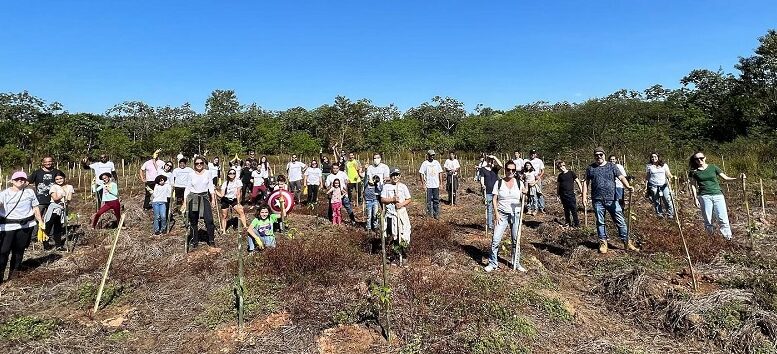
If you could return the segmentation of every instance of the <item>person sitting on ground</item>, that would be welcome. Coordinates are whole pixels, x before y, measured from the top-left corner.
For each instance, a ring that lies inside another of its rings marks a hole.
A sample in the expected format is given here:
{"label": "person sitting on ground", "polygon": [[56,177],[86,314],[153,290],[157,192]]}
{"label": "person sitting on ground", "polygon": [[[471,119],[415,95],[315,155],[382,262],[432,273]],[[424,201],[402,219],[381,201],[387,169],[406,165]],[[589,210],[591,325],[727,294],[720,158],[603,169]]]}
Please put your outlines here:
{"label": "person sitting on ground", "polygon": [[385,219],[383,232],[390,237],[392,241],[398,245],[400,255],[407,261],[407,256],[406,251],[409,246],[411,238],[411,226],[407,207],[411,201],[411,196],[408,187],[404,183],[400,182],[401,177],[401,173],[399,169],[395,168],[390,172],[390,182],[385,184],[381,193],[381,201],[384,206],[385,213],[384,217]]}
{"label": "person sitting on ground", "polygon": [[216,195],[220,201],[222,233],[226,233],[227,223],[227,219],[229,208],[232,208],[237,214],[243,228],[247,228],[247,221],[241,201],[240,191],[242,187],[242,183],[240,179],[237,178],[237,172],[234,168],[227,171],[227,177],[217,191],[216,189]]}
{"label": "person sitting on ground", "polygon": [[14,277],[15,272],[19,270],[22,264],[25,250],[30,244],[36,224],[42,228],[46,228],[38,207],[39,202],[35,192],[28,187],[28,179],[26,173],[22,171],[13,172],[11,179],[12,186],[0,192],[0,284],[4,283],[3,279],[10,255],[10,268],[8,280]]}
{"label": "person sitting on ground", "polygon": [[44,216],[45,228],[54,241],[54,245],[58,250],[62,250],[65,245],[66,240],[62,237],[65,233],[65,228],[68,208],[67,206],[75,193],[73,186],[66,183],[66,179],[64,175],[59,175],[55,177],[55,184],[51,186],[49,191],[51,196],[51,203]]}
{"label": "person sitting on ground", "polygon": [[646,179],[648,195],[654,206],[655,213],[659,218],[663,217],[664,208],[666,208],[668,218],[672,219],[674,216],[674,210],[671,192],[669,185],[672,175],[668,165],[662,161],[657,153],[652,153],[649,162],[646,166]]}
{"label": "person sitting on ground", "polygon": [[527,215],[535,215],[538,209],[538,173],[530,162],[526,161],[524,165],[523,169],[521,173],[523,180],[526,185],[527,191],[527,204],[526,202]]}
{"label": "person sitting on ground", "polygon": [[332,223],[335,225],[341,225],[342,223],[341,210],[343,205],[342,201],[344,196],[347,192],[344,187],[342,187],[340,179],[335,179],[327,192],[328,197],[329,196],[332,212]]}
{"label": "person sitting on ground", "polygon": [[[714,235],[715,229],[713,223],[714,219],[716,219],[721,234],[728,240],[732,240],[732,232],[728,217],[726,202],[719,183],[718,176],[725,181],[733,181],[737,179],[726,175],[718,166],[706,163],[706,157],[703,152],[699,151],[692,155],[689,161],[690,172],[689,177],[691,181],[692,193],[696,207],[699,208],[702,216],[707,234],[711,236]],[[739,178],[745,179],[746,175],[742,173]]]}
{"label": "person sitting on ground", "polygon": [[609,245],[608,244],[605,223],[605,213],[609,212],[618,229],[619,235],[626,250],[638,251],[629,238],[626,221],[620,203],[618,203],[616,197],[615,180],[617,179],[621,181],[626,189],[633,190],[625,176],[614,164],[608,163],[605,159],[604,149],[598,146],[594,151],[594,162],[587,167],[586,174],[585,187],[583,190],[583,195],[584,203],[587,199],[587,192],[590,187],[591,193],[591,199],[593,203],[599,240],[599,252],[604,254],[608,252]]}
{"label": "person sitting on ground", "polygon": [[153,229],[154,235],[159,235],[167,231],[167,204],[169,199],[172,194],[172,188],[166,176],[162,175],[158,175],[155,179],[155,185],[153,189],[146,187],[151,193],[151,199],[150,203],[153,211]]}
{"label": "person sitting on ground", "polygon": [[102,183],[95,186],[95,192],[101,195],[101,199],[104,204],[99,209],[96,213],[91,216],[91,224],[93,228],[96,228],[99,218],[106,212],[110,210],[113,212],[116,218],[117,222],[119,222],[121,215],[121,207],[118,193],[118,184],[113,179],[110,173],[106,172],[99,176]]}
{"label": "person sitting on ground", "polygon": [[283,221],[281,215],[270,212],[270,207],[263,203],[257,210],[248,230],[249,237],[247,238],[248,244],[248,251],[252,253],[255,249],[276,248],[276,240],[274,234],[274,224]]}
{"label": "person sitting on ground", "polygon": [[574,172],[568,169],[564,161],[557,161],[557,167],[560,171],[557,180],[557,194],[563,206],[565,221],[565,226],[570,226],[579,227],[579,222],[577,209],[576,196],[574,185],[577,184],[579,191],[583,190],[582,184]]}
{"label": "person sitting on ground", "polygon": [[[505,177],[499,180],[495,185],[491,194],[494,195],[493,203],[494,207],[497,211],[495,219],[496,223],[491,244],[491,250],[489,258],[489,263],[484,270],[490,272],[498,268],[498,254],[501,243],[502,237],[508,226],[511,228],[511,238],[513,247],[515,251],[514,257],[516,270],[526,273],[526,269],[520,265],[520,247],[517,233],[522,221],[520,218],[521,208],[521,200],[523,193],[524,187],[520,179],[516,178],[517,170],[515,163],[509,159],[505,166]],[[528,162],[526,162],[527,167],[532,165]]]}

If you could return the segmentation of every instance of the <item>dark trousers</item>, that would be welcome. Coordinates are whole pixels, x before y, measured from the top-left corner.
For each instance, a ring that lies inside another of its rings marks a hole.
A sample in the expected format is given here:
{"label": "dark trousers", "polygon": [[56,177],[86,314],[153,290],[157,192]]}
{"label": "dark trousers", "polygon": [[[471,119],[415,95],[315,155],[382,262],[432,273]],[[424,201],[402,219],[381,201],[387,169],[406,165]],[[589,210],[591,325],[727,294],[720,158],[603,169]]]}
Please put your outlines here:
{"label": "dark trousers", "polygon": [[426,188],[427,193],[426,197],[427,209],[427,215],[431,215],[435,218],[439,218],[439,206],[440,202],[439,193],[439,188]]}
{"label": "dark trousers", "polygon": [[[146,188],[145,192],[143,204],[143,209],[146,210],[150,210],[151,208],[150,201],[152,192],[147,189]],[[153,181],[146,181],[145,184],[146,187],[151,189],[153,192],[153,190],[155,186],[155,182]]]}
{"label": "dark trousers", "polygon": [[310,204],[317,202],[318,197],[319,185],[308,185],[307,188],[307,203]]}
{"label": "dark trousers", "polygon": [[[46,233],[53,239],[55,246],[60,246],[64,245],[65,240],[63,239],[65,228],[64,230],[64,225],[61,221],[60,217],[54,215],[46,224]],[[37,232],[37,230],[34,231]]]}
{"label": "dark trousers", "polygon": [[11,263],[8,279],[12,278],[14,272],[18,270],[21,266],[25,249],[28,247],[31,240],[33,228],[32,227],[22,228],[23,229],[1,232],[2,238],[0,241],[0,283],[2,283],[5,270],[9,260],[9,254]]}
{"label": "dark trousers", "polygon": [[252,186],[250,181],[246,182],[247,181],[242,181],[243,184],[241,188],[241,201],[245,204],[249,202],[250,202],[249,196],[250,198]]}
{"label": "dark trousers", "polygon": [[562,193],[560,197],[563,207],[565,219],[566,224],[571,225],[577,227],[579,226],[579,222],[577,208],[576,197],[574,193]]}
{"label": "dark trousers", "polygon": [[184,198],[185,187],[174,187],[175,199],[176,204],[180,207],[183,204]]}
{"label": "dark trousers", "polygon": [[352,193],[355,189],[356,193],[356,202],[357,204],[361,203],[362,197],[363,197],[361,192],[362,190],[361,186],[361,182],[353,182],[349,183],[347,188],[348,198],[350,200],[354,200],[353,197],[353,193]]}
{"label": "dark trousers", "polygon": [[[208,239],[208,244],[215,244],[215,227],[213,217],[213,212],[210,201],[205,197],[199,207],[203,209],[203,217],[206,227]],[[199,211],[188,211],[188,217],[191,230],[188,239],[191,244],[195,245],[199,240],[197,233],[198,229],[197,227],[200,213]]]}

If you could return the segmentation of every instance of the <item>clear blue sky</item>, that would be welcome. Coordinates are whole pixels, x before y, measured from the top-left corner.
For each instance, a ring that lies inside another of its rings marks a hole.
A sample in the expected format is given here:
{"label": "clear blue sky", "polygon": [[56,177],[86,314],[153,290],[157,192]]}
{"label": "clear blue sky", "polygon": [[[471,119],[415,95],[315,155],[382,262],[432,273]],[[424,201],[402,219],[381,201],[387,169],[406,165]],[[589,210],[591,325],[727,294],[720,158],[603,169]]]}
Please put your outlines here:
{"label": "clear blue sky", "polygon": [[190,104],[201,113],[205,100],[213,89],[234,89],[242,103],[255,102],[267,109],[279,110],[297,106],[312,108],[332,102],[337,94],[353,99],[368,98],[378,105],[396,104],[403,111],[439,95],[455,97],[472,109],[478,102],[501,110],[538,100],[578,102],[625,88],[641,90],[654,84],[677,88],[681,77],[696,68],[722,69],[733,72],[738,56],[751,56],[758,37],[777,25],[777,1],[554,1],[432,1],[274,1],[211,1],[5,1],[0,9],[0,93],[25,90],[49,101],[61,101],[67,110],[99,113],[124,100],[141,100],[153,106]]}

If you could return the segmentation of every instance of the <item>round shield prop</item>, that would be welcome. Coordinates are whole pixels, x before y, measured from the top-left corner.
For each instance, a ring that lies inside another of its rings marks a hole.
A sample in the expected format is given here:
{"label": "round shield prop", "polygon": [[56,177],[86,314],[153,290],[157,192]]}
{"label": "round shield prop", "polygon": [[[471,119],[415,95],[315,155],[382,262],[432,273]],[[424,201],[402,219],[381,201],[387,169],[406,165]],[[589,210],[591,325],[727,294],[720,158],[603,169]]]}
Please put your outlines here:
{"label": "round shield prop", "polygon": [[290,192],[286,190],[277,190],[272,192],[267,199],[267,203],[272,212],[279,214],[281,213],[281,200],[283,200],[284,214],[286,214],[290,212],[294,205],[294,195]]}

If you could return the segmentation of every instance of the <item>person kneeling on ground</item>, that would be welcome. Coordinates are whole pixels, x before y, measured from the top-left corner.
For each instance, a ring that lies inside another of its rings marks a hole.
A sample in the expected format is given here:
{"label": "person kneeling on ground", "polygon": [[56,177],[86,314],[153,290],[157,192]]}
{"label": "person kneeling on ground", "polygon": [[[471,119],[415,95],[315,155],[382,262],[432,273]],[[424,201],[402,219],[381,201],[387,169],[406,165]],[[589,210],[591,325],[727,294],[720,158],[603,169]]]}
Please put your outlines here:
{"label": "person kneeling on ground", "polygon": [[248,244],[248,252],[252,252],[256,249],[271,248],[276,248],[276,243],[274,233],[274,224],[282,220],[281,216],[270,212],[270,208],[266,205],[261,205],[255,213],[256,218],[251,223],[248,229],[249,237],[247,238]]}
{"label": "person kneeling on ground", "polygon": [[392,237],[392,240],[398,243],[400,255],[407,261],[406,250],[409,246],[411,231],[411,224],[406,206],[411,202],[411,196],[408,188],[405,184],[400,182],[401,174],[399,169],[393,169],[390,174],[390,179],[389,183],[385,184],[381,193],[381,201],[385,207],[385,215],[384,232]]}

